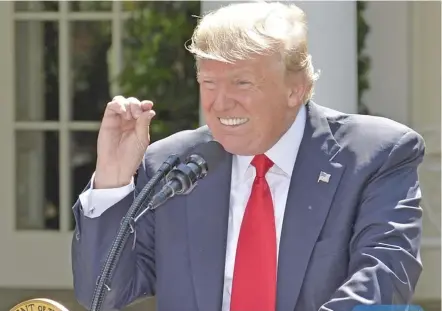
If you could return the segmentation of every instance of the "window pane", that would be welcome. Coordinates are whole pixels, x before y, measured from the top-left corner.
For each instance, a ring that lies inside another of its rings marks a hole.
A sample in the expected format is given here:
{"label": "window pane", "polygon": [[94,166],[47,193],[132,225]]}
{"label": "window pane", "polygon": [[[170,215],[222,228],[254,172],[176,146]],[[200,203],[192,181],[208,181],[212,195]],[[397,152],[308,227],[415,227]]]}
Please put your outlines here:
{"label": "window pane", "polygon": [[157,115],[152,123],[151,132],[153,141],[163,138],[175,132],[186,129],[194,128],[199,125],[199,92],[196,78],[194,57],[183,47],[191,36],[198,20],[191,16],[200,15],[201,2],[183,1],[154,1],[152,2],[138,2],[130,15],[130,19],[126,21],[124,31],[124,67],[121,80],[122,93],[128,96],[134,96],[140,99],[149,99],[154,101]]}
{"label": "window pane", "polygon": [[71,11],[77,12],[80,11],[110,11],[112,8],[112,1],[71,1],[69,6]]}
{"label": "window pane", "polygon": [[43,132],[31,131],[17,131],[16,136],[16,225],[18,230],[34,229],[43,230],[59,229],[59,149],[58,132],[52,131]]}
{"label": "window pane", "polygon": [[92,22],[88,21],[71,22],[71,64],[72,76],[74,80],[72,84],[71,115],[74,120],[101,120],[106,105],[110,98],[110,93],[109,72],[112,72],[110,67],[112,34],[111,36],[111,22],[105,21]]}
{"label": "window pane", "polygon": [[[77,200],[79,196],[87,185],[95,169],[96,159],[97,156],[96,151],[98,132],[84,131],[76,131],[71,133],[71,184],[71,193],[70,204],[73,205]],[[75,223],[74,218],[72,216],[71,229],[74,229]]]}
{"label": "window pane", "polygon": [[16,102],[15,106],[16,120],[21,121],[30,121],[57,120],[59,116],[58,98],[59,94],[58,67],[59,69],[58,48],[58,23],[49,21],[16,21],[15,49],[16,85]]}
{"label": "window pane", "polygon": [[58,1],[18,1],[14,2],[15,7],[15,11],[19,12],[20,11],[58,11]]}

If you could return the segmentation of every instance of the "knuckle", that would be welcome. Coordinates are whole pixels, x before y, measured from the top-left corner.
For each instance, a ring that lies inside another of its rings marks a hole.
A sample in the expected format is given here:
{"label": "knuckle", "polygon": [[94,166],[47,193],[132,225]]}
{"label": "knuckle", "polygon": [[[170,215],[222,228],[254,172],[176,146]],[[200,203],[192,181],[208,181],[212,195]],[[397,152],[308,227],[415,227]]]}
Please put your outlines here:
{"label": "knuckle", "polygon": [[114,96],[112,100],[113,101],[118,101],[118,102],[120,101],[124,101],[125,99],[125,97],[120,95],[116,95],[118,96]]}
{"label": "knuckle", "polygon": [[115,100],[114,101],[108,102],[106,106],[106,111],[111,111],[118,114],[124,113],[125,109],[124,106],[121,101]]}
{"label": "knuckle", "polygon": [[114,110],[119,106],[117,102],[115,101],[110,101],[112,102],[108,102],[106,106],[106,109],[109,109]]}
{"label": "knuckle", "polygon": [[140,102],[137,98],[133,97],[129,97],[128,99],[127,97],[127,101],[132,104],[139,104]]}

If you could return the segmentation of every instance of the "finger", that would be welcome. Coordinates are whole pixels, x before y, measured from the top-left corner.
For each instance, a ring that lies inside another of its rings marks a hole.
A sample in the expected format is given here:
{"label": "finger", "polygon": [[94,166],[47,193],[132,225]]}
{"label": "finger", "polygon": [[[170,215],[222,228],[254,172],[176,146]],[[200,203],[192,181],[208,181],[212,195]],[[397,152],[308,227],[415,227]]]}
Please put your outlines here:
{"label": "finger", "polygon": [[152,118],[155,116],[155,112],[153,110],[149,110],[142,113],[140,117],[138,119],[136,123],[136,131],[137,137],[139,141],[142,145],[144,149],[149,145],[150,141],[150,131],[149,129]]}
{"label": "finger", "polygon": [[127,100],[124,96],[118,95],[111,100],[116,103],[117,106],[119,106],[120,115],[125,119],[129,120],[132,118],[127,118],[131,116],[127,113],[127,109],[126,104]]}
{"label": "finger", "polygon": [[148,133],[148,130],[152,119],[155,115],[155,111],[153,110],[150,110],[143,112],[140,116],[137,121],[137,130],[141,133]]}
{"label": "finger", "polygon": [[128,111],[129,110],[131,114],[134,119],[138,119],[142,113],[143,112],[142,110],[140,101],[137,98],[131,97],[127,99],[129,107]]}
{"label": "finger", "polygon": [[123,98],[125,99],[119,99],[118,102],[121,106],[124,113],[122,113],[122,117],[126,120],[132,120],[133,118],[130,109],[130,104],[127,98]]}
{"label": "finger", "polygon": [[109,102],[107,106],[112,111],[119,114],[123,114],[126,113],[126,105],[125,107],[126,98],[120,95],[118,95],[113,98],[111,102]]}
{"label": "finger", "polygon": [[143,100],[141,103],[141,109],[144,111],[150,110],[152,109],[154,104],[153,103],[152,101],[148,100]]}
{"label": "finger", "polygon": [[124,96],[118,95],[114,97],[113,97],[112,101],[118,102],[122,102],[126,100],[126,98]]}
{"label": "finger", "polygon": [[132,120],[132,115],[129,109],[129,104],[128,99],[122,96],[115,96],[112,101],[108,105],[109,110],[115,113],[120,115],[123,119],[128,120]]}
{"label": "finger", "polygon": [[126,109],[124,105],[121,100],[119,101],[112,101],[108,103],[106,107],[105,114],[110,113],[114,114],[123,115],[126,113]]}

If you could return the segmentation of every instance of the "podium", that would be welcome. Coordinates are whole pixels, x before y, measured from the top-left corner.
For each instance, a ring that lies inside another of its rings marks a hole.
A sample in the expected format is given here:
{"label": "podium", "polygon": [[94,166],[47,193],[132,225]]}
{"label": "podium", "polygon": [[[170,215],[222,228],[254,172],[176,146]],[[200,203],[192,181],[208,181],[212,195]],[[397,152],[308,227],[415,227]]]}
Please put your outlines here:
{"label": "podium", "polygon": [[10,311],[69,311],[68,309],[63,306],[59,303],[52,300],[43,298],[38,298],[40,299],[33,299],[22,302],[13,307]]}

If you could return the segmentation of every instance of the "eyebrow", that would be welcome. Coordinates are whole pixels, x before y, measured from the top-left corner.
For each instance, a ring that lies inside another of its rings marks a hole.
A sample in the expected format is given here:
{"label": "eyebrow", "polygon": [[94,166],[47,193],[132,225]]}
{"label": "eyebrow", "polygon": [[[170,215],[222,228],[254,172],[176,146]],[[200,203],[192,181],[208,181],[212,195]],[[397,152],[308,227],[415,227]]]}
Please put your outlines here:
{"label": "eyebrow", "polygon": [[[258,76],[256,73],[249,69],[241,69],[239,70],[230,71],[226,74],[224,74],[224,76],[231,77],[236,77],[246,75],[251,75],[255,77],[259,78],[259,74]],[[207,71],[203,72],[199,71],[197,74],[197,76],[202,78],[206,77],[212,77],[213,75],[213,71]]]}

